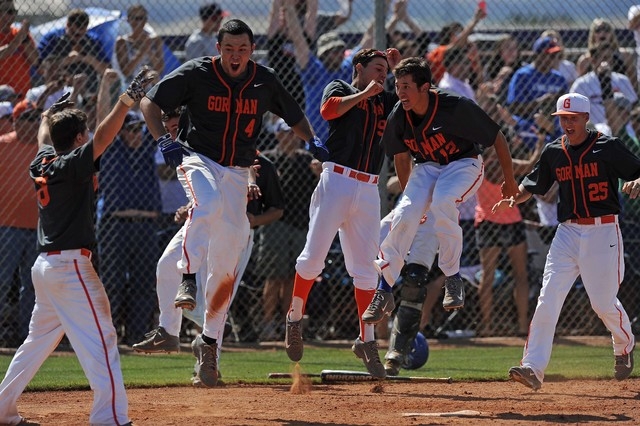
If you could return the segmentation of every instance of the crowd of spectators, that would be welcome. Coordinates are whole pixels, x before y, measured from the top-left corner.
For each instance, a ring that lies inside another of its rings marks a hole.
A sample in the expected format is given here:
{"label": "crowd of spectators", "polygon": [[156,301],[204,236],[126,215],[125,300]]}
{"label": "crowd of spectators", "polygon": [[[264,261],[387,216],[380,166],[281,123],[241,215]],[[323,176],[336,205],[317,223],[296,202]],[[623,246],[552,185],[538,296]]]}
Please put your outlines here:
{"label": "crowd of spectators", "polygon": [[[636,153],[640,152],[640,109],[638,101],[640,58],[640,6],[630,7],[627,24],[638,46],[634,52],[621,48],[611,21],[595,16],[588,30],[587,44],[580,56],[569,55],[557,30],[541,31],[532,43],[526,45],[514,34],[506,34],[483,52],[471,36],[488,14],[482,7],[471,11],[468,23],[448,22],[432,39],[408,14],[409,0],[397,0],[387,9],[387,47],[396,47],[405,56],[426,56],[433,70],[434,85],[474,100],[498,122],[510,141],[513,156],[520,161],[517,172],[523,174],[532,167],[543,145],[561,135],[560,127],[548,116],[559,96],[567,92],[578,92],[591,99],[591,124],[601,132],[618,137]],[[91,132],[115,100],[114,96],[146,65],[161,76],[167,72],[162,39],[149,30],[147,9],[141,5],[130,6],[122,18],[131,30],[115,38],[112,50],[88,31],[90,18],[85,10],[75,8],[67,14],[65,28],[45,34],[36,45],[27,19],[16,23],[17,11],[13,0],[0,0],[0,169],[5,185],[11,182],[11,190],[0,191],[0,240],[4,248],[0,257],[0,346],[17,346],[26,335],[34,297],[29,270],[35,258],[36,203],[26,166],[35,156],[39,111],[49,107],[62,93],[71,92],[74,104],[88,113]],[[156,262],[177,227],[173,221],[174,211],[187,201],[173,171],[162,163],[138,110],[130,112],[112,147],[104,154],[97,188],[100,201],[97,220],[99,270],[112,304],[113,316],[123,344],[129,345],[142,339],[144,331],[152,328],[157,309],[154,283]],[[327,140],[328,128],[318,111],[324,85],[336,78],[351,82],[352,58],[360,49],[374,47],[374,22],[353,46],[340,34],[340,26],[351,19],[353,0],[341,0],[339,11],[318,11],[318,0],[272,0],[264,46],[257,46],[267,53],[261,60],[273,68],[304,110],[321,140]],[[248,302],[261,304],[258,334],[245,328],[245,338],[281,339],[296,257],[304,243],[308,222],[308,202],[318,177],[319,167],[282,120],[274,116],[263,131],[260,147],[277,168],[285,199],[285,213],[277,223],[256,231],[254,253],[244,280],[259,289],[259,299]],[[477,332],[491,335],[496,318],[491,318],[494,268],[511,270],[517,309],[512,333],[525,334],[529,318],[530,284],[536,280],[527,276],[527,241],[524,222],[528,223],[547,247],[558,220],[554,217],[554,194],[526,203],[514,218],[492,218],[481,197],[475,209],[475,227],[464,227],[479,241],[479,262],[489,273],[479,279],[480,316]],[[209,3],[199,8],[200,25],[185,41],[183,58],[216,55],[217,30],[229,13],[216,3]],[[163,122],[177,137],[189,128],[188,111],[165,111]],[[640,229],[640,209],[625,202],[620,224],[628,236]],[[518,227],[511,241],[502,241],[486,229],[504,234],[507,224]],[[487,188],[478,192],[490,197],[497,182],[487,177]],[[487,151],[484,158],[490,175],[492,153]],[[256,313],[241,306],[240,311]]]}

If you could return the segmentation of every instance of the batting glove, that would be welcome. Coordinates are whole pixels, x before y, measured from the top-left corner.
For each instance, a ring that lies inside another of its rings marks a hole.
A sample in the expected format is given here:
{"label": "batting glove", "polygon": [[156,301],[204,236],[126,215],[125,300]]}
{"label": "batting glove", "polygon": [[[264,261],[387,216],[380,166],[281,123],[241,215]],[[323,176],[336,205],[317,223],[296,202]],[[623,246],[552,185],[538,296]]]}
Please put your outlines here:
{"label": "batting glove", "polygon": [[171,167],[176,168],[182,163],[183,157],[187,153],[184,149],[181,144],[177,142],[172,139],[170,134],[168,133],[157,139],[158,145],[163,156],[166,164]]}
{"label": "batting glove", "polygon": [[69,100],[71,94],[70,92],[66,92],[48,109],[49,114],[54,114],[74,105],[75,103]]}
{"label": "batting glove", "polygon": [[321,162],[329,161],[330,155],[329,151],[325,144],[315,135],[311,140],[306,142],[306,148],[315,158]]}
{"label": "batting glove", "polygon": [[147,66],[145,66],[134,78],[126,90],[126,94],[135,102],[139,101],[141,99],[145,96],[146,85],[156,77],[156,73]]}

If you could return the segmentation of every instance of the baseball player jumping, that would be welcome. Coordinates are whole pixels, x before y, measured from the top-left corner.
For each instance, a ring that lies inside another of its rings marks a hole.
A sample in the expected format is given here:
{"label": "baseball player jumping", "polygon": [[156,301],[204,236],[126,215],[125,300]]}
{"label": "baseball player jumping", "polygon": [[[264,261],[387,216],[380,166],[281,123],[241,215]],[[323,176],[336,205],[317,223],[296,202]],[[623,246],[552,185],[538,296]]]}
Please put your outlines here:
{"label": "baseball player jumping", "polygon": [[628,316],[617,297],[618,290],[624,276],[623,242],[618,222],[620,207],[618,196],[618,178],[626,181],[621,190],[634,200],[640,193],[640,159],[631,153],[619,139],[602,135],[586,128],[590,111],[589,98],[576,93],[562,95],[557,101],[555,115],[559,116],[564,135],[546,146],[532,172],[525,177],[519,187],[519,193],[516,197],[504,199],[494,206],[494,210],[510,208],[529,199],[532,194],[544,195],[556,181],[559,185],[558,226],[547,256],[541,289],[520,366],[512,367],[509,371],[510,378],[534,390],[540,390],[551,354],[555,329],[564,301],[576,278],[580,275],[592,307],[611,333],[615,360],[614,375],[617,380],[626,379],[632,372],[635,341]]}
{"label": "baseball player jumping", "polygon": [[[363,49],[353,57],[353,85],[340,80],[334,80],[325,87],[322,100],[321,112],[324,119],[328,121],[330,130],[328,141],[329,157],[323,164],[320,180],[311,198],[309,229],[305,246],[297,261],[291,306],[286,321],[285,345],[287,354],[292,361],[299,361],[303,355],[303,346],[301,322],[307,299],[316,278],[325,266],[324,261],[337,231],[338,231],[348,273],[352,277],[359,318],[372,300],[377,282],[377,273],[372,264],[379,246],[380,200],[377,183],[383,160],[383,152],[379,144],[386,122],[386,118],[397,100],[395,94],[383,91],[383,85],[388,72],[399,60],[401,54],[395,48],[384,52],[373,49]],[[357,357],[362,359],[368,371],[375,377],[383,378],[387,375],[379,357],[373,326],[360,321],[360,333],[352,348]]]}
{"label": "baseball player jumping", "polygon": [[438,240],[440,268],[446,276],[443,305],[445,309],[460,309],[464,303],[463,281],[459,273],[462,248],[462,231],[459,225],[457,205],[472,196],[477,190],[483,180],[483,162],[477,145],[494,146],[504,176],[503,195],[514,196],[517,192],[517,184],[514,179],[511,158],[506,139],[495,122],[471,100],[431,88],[431,71],[426,61],[420,58],[407,58],[400,62],[394,70],[396,81],[396,91],[400,100],[391,113],[381,141],[389,155],[393,155],[397,175],[404,192],[396,207],[390,231],[380,246],[380,252],[375,264],[380,274],[380,285],[362,318],[367,323],[377,323],[392,312],[395,306],[391,289],[401,272],[406,254],[414,238],[421,219],[428,211]]}
{"label": "baseball player jumping", "polygon": [[[199,365],[199,379],[204,386],[211,387],[217,385],[217,343],[222,337],[243,248],[247,246],[250,229],[246,212],[248,167],[254,163],[256,155],[256,141],[262,128],[263,114],[268,110],[284,119],[301,139],[305,140],[316,155],[323,145],[314,135],[308,120],[295,100],[285,89],[273,70],[250,60],[255,47],[253,31],[243,21],[232,19],[223,24],[219,31],[217,48],[221,56],[196,58],[186,62],[153,87],[141,102],[141,108],[151,134],[156,138],[167,164],[176,167],[178,176],[192,204],[183,229],[182,258],[177,266],[183,275],[175,301],[175,308],[195,309],[197,288],[195,274],[205,262],[208,271],[205,286],[206,307],[203,331],[192,343],[192,349]],[[191,126],[186,137],[187,147],[166,133],[161,119],[162,111],[170,111],[186,104]],[[166,279],[159,273],[158,280]]]}

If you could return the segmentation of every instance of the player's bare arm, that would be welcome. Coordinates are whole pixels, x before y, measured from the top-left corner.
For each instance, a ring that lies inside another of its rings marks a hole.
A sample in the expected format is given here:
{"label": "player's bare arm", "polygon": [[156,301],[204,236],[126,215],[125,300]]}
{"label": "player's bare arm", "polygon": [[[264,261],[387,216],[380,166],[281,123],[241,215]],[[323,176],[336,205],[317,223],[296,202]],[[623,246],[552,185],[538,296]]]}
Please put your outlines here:
{"label": "player's bare arm", "polygon": [[494,213],[505,210],[511,208],[528,200],[532,195],[532,194],[525,189],[523,185],[520,185],[518,189],[518,194],[514,197],[504,198],[497,203],[492,207],[492,213]]}
{"label": "player's bare arm", "polygon": [[503,173],[504,181],[502,185],[502,194],[504,198],[512,197],[518,195],[518,185],[514,177],[513,164],[509,148],[505,137],[502,132],[498,131],[494,145],[495,151]]}
{"label": "player's bare arm", "polygon": [[402,190],[404,190],[406,186],[410,176],[413,165],[413,159],[409,151],[405,152],[399,153],[394,155],[394,164],[397,176]]}
{"label": "player's bare arm", "polygon": [[640,179],[623,183],[622,192],[628,194],[630,199],[637,199],[640,194]]}
{"label": "player's bare arm", "polygon": [[290,40],[292,40],[294,45],[294,52],[298,66],[302,69],[305,69],[309,61],[310,48],[301,25],[297,17],[294,0],[283,0],[284,13],[287,31]]}
{"label": "player's bare arm", "polygon": [[290,127],[298,137],[305,141],[309,141],[315,137],[315,135],[313,131],[310,123],[306,117],[305,117],[294,125]]}
{"label": "player's bare arm", "polygon": [[140,109],[145,119],[146,125],[149,131],[155,140],[166,134],[166,130],[162,122],[162,111],[160,107],[148,98],[144,97],[140,102]]}
{"label": "player's bare arm", "polygon": [[377,95],[384,91],[384,86],[380,83],[373,80],[370,81],[365,89],[358,93],[341,97],[337,96],[329,97],[321,107],[321,115],[326,120],[330,120],[335,119],[345,114],[363,100],[364,100]]}
{"label": "player's bare arm", "polygon": [[267,225],[276,221],[280,219],[283,215],[284,209],[274,207],[270,207],[260,215],[254,215],[248,212],[247,214],[249,221],[250,226],[252,229],[261,226]]}

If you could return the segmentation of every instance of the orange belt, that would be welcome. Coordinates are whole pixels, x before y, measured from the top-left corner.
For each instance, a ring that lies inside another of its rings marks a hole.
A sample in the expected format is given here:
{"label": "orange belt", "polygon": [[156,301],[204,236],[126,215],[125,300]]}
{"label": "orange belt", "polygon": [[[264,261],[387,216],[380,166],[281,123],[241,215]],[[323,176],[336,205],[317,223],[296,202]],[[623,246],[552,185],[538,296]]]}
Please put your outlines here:
{"label": "orange belt", "polygon": [[603,215],[605,216],[584,218],[570,219],[568,222],[581,225],[591,225],[602,224],[617,223],[617,215]]}
{"label": "orange belt", "polygon": [[[90,260],[92,256],[92,252],[89,249],[83,248],[79,249],[79,255],[89,258]],[[56,251],[52,251],[47,252],[45,253],[49,256],[56,255],[61,255],[63,251],[58,250]],[[77,251],[75,250],[67,250],[70,251]]]}
{"label": "orange belt", "polygon": [[355,179],[361,182],[376,184],[378,183],[378,176],[363,172],[358,171],[338,165],[333,165],[333,172],[346,176],[350,178]]}

